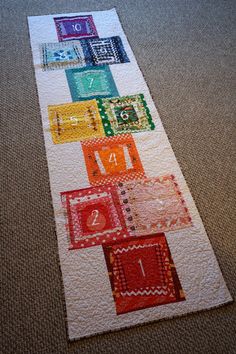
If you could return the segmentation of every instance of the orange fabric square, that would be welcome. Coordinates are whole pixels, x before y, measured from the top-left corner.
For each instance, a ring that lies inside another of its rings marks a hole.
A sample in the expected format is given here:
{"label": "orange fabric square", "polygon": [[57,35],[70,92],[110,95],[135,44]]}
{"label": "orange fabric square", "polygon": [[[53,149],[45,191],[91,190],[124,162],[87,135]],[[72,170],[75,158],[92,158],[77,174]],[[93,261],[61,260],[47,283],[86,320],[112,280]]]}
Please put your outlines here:
{"label": "orange fabric square", "polygon": [[124,134],[124,135],[98,139],[89,140],[81,142],[88,174],[89,180],[92,185],[100,185],[110,183],[116,183],[121,181],[125,181],[146,177],[141,162],[133,137],[129,134]]}

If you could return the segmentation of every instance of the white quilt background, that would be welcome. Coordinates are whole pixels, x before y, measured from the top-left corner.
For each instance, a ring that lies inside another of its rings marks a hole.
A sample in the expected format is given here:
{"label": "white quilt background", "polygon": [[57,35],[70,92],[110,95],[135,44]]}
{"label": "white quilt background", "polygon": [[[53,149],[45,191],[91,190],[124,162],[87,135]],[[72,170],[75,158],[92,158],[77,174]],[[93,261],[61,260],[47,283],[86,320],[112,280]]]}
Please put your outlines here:
{"label": "white quilt background", "polygon": [[[232,300],[224,281],[216,259],[200,217],[165,132],[147,86],[122,28],[115,9],[107,11],[91,12],[29,17],[28,19],[38,93],[40,105],[47,157],[57,233],[60,261],[64,285],[69,337],[71,340],[103,332],[139,324],[146,322],[180,315],[221,305]],[[195,226],[182,230],[165,233],[181,284],[186,296],[185,301],[163,305],[116,316],[115,306],[106,265],[101,245],[79,250],[68,251],[68,241],[65,228],[65,223],[60,200],[60,192],[88,187],[90,187],[80,142],[69,143],[54,145],[50,134],[47,110],[48,105],[72,102],[69,88],[64,70],[44,71],[40,68],[40,56],[39,47],[40,43],[58,42],[55,24],[53,18],[59,16],[87,15],[92,14],[99,37],[120,36],[131,63],[110,65],[110,68],[120,96],[143,93],[146,100],[156,127],[154,131],[133,134],[134,139],[147,177],[154,177],[169,174],[175,175]]]}

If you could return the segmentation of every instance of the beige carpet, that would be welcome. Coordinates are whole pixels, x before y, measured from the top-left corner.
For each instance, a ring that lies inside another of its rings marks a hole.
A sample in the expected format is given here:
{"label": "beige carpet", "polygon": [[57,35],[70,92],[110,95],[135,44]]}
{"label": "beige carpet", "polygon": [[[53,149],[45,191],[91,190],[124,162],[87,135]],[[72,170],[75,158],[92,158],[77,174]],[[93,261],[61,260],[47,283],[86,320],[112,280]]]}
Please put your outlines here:
{"label": "beige carpet", "polygon": [[44,144],[28,32],[26,16],[79,11],[108,9],[116,6],[130,43],[149,86],[174,150],[199,209],[224,276],[232,296],[236,296],[236,264],[235,151],[235,59],[234,42],[236,1],[210,0],[126,0],[90,0],[63,0],[52,1],[6,0],[1,2],[1,53],[0,62],[2,69],[0,84],[1,106],[1,220],[1,299],[1,326],[3,330],[1,337],[0,352],[5,354],[78,353],[236,353],[236,305],[232,304],[218,309],[86,339],[72,344],[67,343],[62,285],[58,263],[57,246]]}

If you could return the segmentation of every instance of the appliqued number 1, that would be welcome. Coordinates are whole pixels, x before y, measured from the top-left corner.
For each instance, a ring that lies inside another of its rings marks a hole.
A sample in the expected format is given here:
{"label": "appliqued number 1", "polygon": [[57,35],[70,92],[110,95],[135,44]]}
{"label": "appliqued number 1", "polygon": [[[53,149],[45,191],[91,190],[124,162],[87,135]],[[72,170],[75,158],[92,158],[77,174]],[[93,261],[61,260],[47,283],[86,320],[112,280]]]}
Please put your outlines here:
{"label": "appliqued number 1", "polygon": [[141,258],[140,260],[139,258],[138,262],[140,266],[143,277],[145,277],[146,276],[142,262]]}

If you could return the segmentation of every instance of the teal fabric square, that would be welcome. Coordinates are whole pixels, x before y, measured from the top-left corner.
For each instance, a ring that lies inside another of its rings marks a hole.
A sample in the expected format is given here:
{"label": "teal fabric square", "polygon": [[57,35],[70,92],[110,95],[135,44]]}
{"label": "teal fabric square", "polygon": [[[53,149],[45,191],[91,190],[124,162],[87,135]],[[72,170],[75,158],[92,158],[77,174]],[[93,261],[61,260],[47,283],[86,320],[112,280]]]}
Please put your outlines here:
{"label": "teal fabric square", "polygon": [[110,70],[109,66],[105,65],[104,66],[92,67],[81,68],[75,69],[70,69],[66,70],[66,74],[73,102],[87,100],[97,98],[104,98],[115,97],[119,96],[112,74]]}

